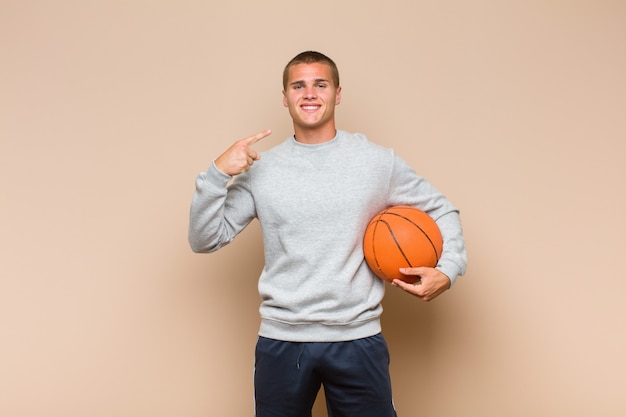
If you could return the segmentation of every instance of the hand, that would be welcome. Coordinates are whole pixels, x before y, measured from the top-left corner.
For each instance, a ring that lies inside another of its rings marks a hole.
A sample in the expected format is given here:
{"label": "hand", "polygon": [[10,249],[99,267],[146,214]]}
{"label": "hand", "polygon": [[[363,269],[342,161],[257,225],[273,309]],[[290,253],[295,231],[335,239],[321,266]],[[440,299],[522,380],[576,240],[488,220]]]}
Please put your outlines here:
{"label": "hand", "polygon": [[405,291],[425,301],[430,301],[450,288],[451,282],[447,276],[435,268],[421,267],[416,268],[400,268],[400,272],[405,275],[417,276],[419,279],[414,285],[398,279],[394,279],[391,285],[401,288]]}
{"label": "hand", "polygon": [[271,130],[266,130],[236,142],[214,161],[218,169],[227,175],[234,176],[242,173],[248,171],[255,161],[261,159],[257,152],[250,147],[263,138],[271,134]]}

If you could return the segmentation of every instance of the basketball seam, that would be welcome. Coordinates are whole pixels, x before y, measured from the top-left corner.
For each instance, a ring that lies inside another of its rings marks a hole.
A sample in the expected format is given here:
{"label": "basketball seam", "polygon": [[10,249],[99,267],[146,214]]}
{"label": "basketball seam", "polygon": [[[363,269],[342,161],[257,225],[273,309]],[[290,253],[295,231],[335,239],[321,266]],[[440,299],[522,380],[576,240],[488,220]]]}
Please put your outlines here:
{"label": "basketball seam", "polygon": [[410,261],[399,243],[393,230],[388,222],[384,220],[380,220],[379,223],[384,223],[387,228],[396,246],[400,253],[407,263],[409,267],[413,267]]}
{"label": "basketball seam", "polygon": [[376,245],[374,244],[378,225],[382,220],[381,219],[382,216],[379,216],[379,218],[375,220],[374,227],[372,231],[372,251],[373,257],[376,263],[377,270],[385,277],[388,278],[387,276],[380,266],[376,252]]}
{"label": "basketball seam", "polygon": [[[406,216],[391,212],[387,212],[386,215],[391,215],[402,218],[412,224],[420,230],[420,231],[429,242],[435,254],[436,260],[438,262],[440,255],[437,250],[436,246],[428,234],[421,227]],[[390,227],[388,227],[391,232],[393,238],[397,245],[397,241]],[[400,250],[406,258],[400,247]],[[407,261],[408,263],[408,258]]]}

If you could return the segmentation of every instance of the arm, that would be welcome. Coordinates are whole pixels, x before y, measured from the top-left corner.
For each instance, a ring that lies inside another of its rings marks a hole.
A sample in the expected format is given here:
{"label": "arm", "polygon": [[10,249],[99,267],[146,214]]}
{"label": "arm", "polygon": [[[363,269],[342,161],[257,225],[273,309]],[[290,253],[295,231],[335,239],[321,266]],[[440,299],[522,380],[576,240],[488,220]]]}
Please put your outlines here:
{"label": "arm", "polygon": [[457,211],[454,211],[437,220],[443,239],[443,252],[438,264],[435,268],[422,267],[416,268],[401,268],[400,272],[406,275],[416,276],[420,278],[414,285],[400,280],[394,280],[391,284],[425,301],[429,301],[435,298],[450,288],[456,280],[457,276],[464,274],[466,265],[466,253],[465,244],[460,219]]}
{"label": "arm", "polygon": [[255,161],[261,158],[250,146],[272,133],[268,130],[236,142],[232,146],[216,159],[206,172],[199,174],[196,180],[196,188],[193,198],[190,211],[190,220],[188,232],[188,240],[193,251],[204,253],[212,252],[231,242],[237,234],[247,226],[254,216],[254,205],[247,186],[247,175],[236,179],[232,185],[227,187],[228,183],[233,177],[248,171]]}
{"label": "arm", "polygon": [[464,236],[458,209],[438,190],[426,180],[418,175],[402,160],[396,158],[392,205],[405,204],[412,205],[428,213],[436,222],[441,232],[443,240],[443,248],[441,256],[435,268],[407,268],[400,271],[404,274],[421,277],[415,285],[400,281],[392,284],[426,301],[431,300],[453,286],[458,275],[464,275],[467,261]]}

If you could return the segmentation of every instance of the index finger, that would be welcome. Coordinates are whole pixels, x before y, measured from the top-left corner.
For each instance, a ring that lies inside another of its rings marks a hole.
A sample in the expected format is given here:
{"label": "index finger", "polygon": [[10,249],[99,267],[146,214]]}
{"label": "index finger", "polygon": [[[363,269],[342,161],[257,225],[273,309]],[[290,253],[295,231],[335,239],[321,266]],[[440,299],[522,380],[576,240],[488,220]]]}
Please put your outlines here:
{"label": "index finger", "polygon": [[270,135],[272,131],[270,130],[272,129],[267,129],[243,140],[248,145],[252,145],[259,141],[260,140]]}

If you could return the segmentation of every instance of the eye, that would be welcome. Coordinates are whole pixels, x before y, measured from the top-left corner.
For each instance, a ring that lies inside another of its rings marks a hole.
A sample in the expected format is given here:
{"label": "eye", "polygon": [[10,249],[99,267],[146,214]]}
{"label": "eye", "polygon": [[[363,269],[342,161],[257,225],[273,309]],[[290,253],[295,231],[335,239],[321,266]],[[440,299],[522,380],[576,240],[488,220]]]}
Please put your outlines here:
{"label": "eye", "polygon": [[296,90],[300,90],[304,88],[305,87],[301,84],[297,84],[293,86],[293,89]]}
{"label": "eye", "polygon": [[317,85],[317,89],[318,88],[322,89],[327,87],[328,86],[324,83],[318,83]]}

